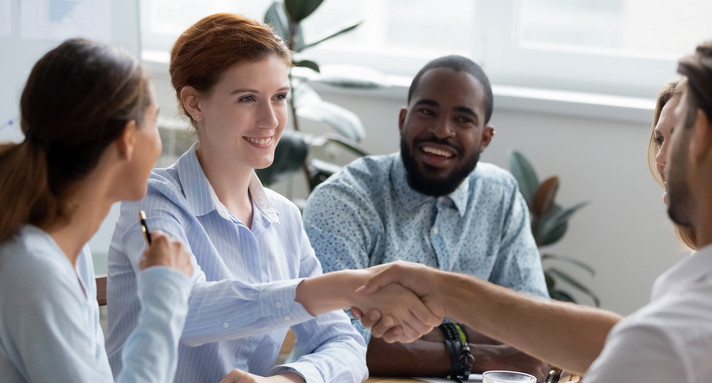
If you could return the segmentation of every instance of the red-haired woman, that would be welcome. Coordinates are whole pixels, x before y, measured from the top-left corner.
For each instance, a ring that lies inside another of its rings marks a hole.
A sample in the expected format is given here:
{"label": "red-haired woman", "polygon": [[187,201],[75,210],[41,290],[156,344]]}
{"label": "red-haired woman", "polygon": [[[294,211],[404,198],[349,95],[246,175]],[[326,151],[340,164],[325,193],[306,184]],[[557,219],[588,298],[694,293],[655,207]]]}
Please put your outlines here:
{"label": "red-haired woman", "polygon": [[[188,314],[180,348],[176,382],[217,382],[227,374],[230,381],[308,382],[360,382],[367,377],[364,341],[342,311],[330,311],[351,306],[376,307],[402,327],[405,339],[413,339],[439,322],[412,293],[398,286],[384,295],[367,300],[353,293],[372,271],[352,270],[324,275],[304,231],[299,210],[287,199],[262,187],[253,170],[271,165],[276,145],[287,122],[288,71],[291,63],[290,52],[267,25],[233,14],[216,14],[200,20],[181,35],[171,51],[170,74],[182,110],[197,132],[198,142],[171,167],[154,171],[149,181],[149,193],[143,201],[123,204],[109,255],[109,332],[107,347],[114,372],[122,370],[120,352],[126,336],[136,324],[139,305],[135,292],[135,273],[139,260],[133,255],[143,244],[134,217],[141,208],[149,214],[149,226],[160,229],[182,240],[192,253],[196,267]],[[286,333],[290,326],[296,335],[298,346],[304,355],[294,362],[278,366],[274,365]],[[421,311],[428,325],[420,323],[413,313]]]}

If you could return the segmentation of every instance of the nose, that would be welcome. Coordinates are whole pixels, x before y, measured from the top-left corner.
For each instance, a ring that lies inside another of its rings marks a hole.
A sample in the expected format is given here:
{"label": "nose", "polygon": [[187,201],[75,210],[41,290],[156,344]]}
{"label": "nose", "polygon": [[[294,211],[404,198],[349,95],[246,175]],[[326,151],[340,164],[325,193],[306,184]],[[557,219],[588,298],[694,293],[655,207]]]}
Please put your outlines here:
{"label": "nose", "polygon": [[278,121],[275,109],[271,102],[265,102],[259,104],[258,109],[257,123],[258,127],[272,129],[278,127]]}
{"label": "nose", "polygon": [[444,116],[432,122],[431,128],[431,132],[438,138],[445,138],[450,137],[454,135],[454,128],[452,123],[449,118]]}
{"label": "nose", "polygon": [[667,139],[659,149],[655,157],[656,166],[659,176],[665,181],[664,169],[667,162]]}

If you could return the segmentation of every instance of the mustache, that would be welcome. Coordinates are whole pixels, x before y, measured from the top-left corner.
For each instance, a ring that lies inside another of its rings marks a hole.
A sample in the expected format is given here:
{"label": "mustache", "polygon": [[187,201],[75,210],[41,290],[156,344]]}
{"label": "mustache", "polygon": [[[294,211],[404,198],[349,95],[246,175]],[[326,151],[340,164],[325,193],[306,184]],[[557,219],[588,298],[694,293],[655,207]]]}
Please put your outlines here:
{"label": "mustache", "polygon": [[430,136],[414,139],[413,142],[414,147],[420,145],[424,143],[431,143],[451,147],[456,153],[461,154],[462,150],[461,146],[454,141],[450,138],[439,138],[431,134]]}

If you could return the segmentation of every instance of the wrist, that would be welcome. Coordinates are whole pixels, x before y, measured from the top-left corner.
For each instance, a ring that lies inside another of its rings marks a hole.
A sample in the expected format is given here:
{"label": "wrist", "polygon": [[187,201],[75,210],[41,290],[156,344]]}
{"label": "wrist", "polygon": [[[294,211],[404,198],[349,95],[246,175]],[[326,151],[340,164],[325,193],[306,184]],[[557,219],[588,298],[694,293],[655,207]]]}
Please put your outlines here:
{"label": "wrist", "polygon": [[448,322],[449,323],[443,323],[440,327],[443,333],[445,346],[451,357],[451,366],[447,375],[447,379],[453,379],[464,380],[468,379],[473,367],[475,361],[469,347],[467,335],[463,328],[460,324]]}
{"label": "wrist", "polygon": [[366,274],[360,270],[343,270],[311,278],[306,279],[297,286],[295,297],[295,301],[302,304],[307,311],[314,316],[331,311],[350,307],[355,304],[358,295],[353,292],[367,280]]}

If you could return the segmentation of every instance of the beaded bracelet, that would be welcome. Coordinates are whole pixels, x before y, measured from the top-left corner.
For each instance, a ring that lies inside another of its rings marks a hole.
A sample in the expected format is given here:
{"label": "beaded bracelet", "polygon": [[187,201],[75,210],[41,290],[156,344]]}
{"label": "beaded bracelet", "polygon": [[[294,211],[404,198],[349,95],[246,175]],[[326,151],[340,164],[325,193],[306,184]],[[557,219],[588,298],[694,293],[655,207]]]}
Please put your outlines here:
{"label": "beaded bracelet", "polygon": [[442,323],[440,327],[444,335],[444,341],[446,348],[450,354],[452,362],[450,370],[446,378],[459,381],[468,379],[474,363],[474,357],[471,353],[468,344],[468,339],[460,324],[456,323]]}

